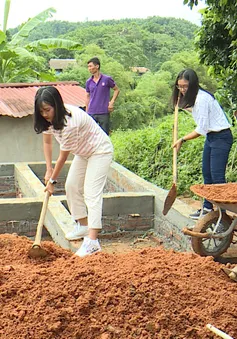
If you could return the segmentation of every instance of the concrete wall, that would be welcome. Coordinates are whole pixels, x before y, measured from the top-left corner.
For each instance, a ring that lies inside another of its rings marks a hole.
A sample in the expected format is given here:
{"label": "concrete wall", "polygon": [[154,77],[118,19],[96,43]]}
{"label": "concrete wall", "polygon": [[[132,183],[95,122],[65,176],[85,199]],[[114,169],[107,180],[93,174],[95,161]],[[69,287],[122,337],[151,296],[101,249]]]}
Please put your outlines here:
{"label": "concrete wall", "polygon": [[[5,194],[4,199],[0,199],[0,233],[8,232],[12,232],[29,236],[35,233],[40,211],[45,194],[42,179],[45,169],[45,164],[42,162],[34,163],[21,162],[13,164],[0,164],[0,179],[4,180],[7,184],[7,178],[11,178],[11,185],[5,185]],[[119,192],[114,193],[104,193],[103,214],[102,222],[103,226],[102,233],[114,233],[118,234],[129,231],[139,232],[141,233],[154,228],[154,194],[147,192]],[[64,248],[76,250],[78,245],[71,242],[65,239],[65,234],[72,229],[73,221],[69,213],[66,201],[65,191],[61,190],[58,196],[54,195],[50,197],[44,224],[49,233],[54,241]],[[61,174],[60,180],[64,183],[68,169],[70,165],[70,160],[65,165]],[[16,198],[9,199],[9,192],[15,191],[19,193]],[[11,186],[13,181],[16,187]]]}
{"label": "concrete wall", "polygon": [[[44,156],[42,146],[42,135],[35,132],[33,126],[33,116],[29,116],[21,118],[13,118],[6,116],[1,116],[0,133],[2,142],[0,144],[0,163],[28,162],[31,161],[35,162],[44,160]],[[59,149],[58,145],[54,139],[54,144],[53,159],[56,160],[58,153]]]}
{"label": "concrete wall", "polygon": [[114,161],[110,169],[109,178],[113,185],[119,187],[122,191],[137,192],[148,192],[153,193],[155,198],[154,207],[154,228],[157,234],[157,236],[163,240],[165,246],[173,248],[177,250],[191,250],[190,237],[184,236],[181,230],[185,227],[194,226],[194,221],[188,217],[192,210],[188,205],[177,199],[166,216],[163,215],[163,210],[164,204],[168,191],[161,188],[141,178]]}
{"label": "concrete wall", "polygon": [[0,198],[4,197],[5,198],[11,198],[16,197],[17,192],[16,191],[14,175],[14,165],[2,165],[4,164],[0,165]]}
{"label": "concrete wall", "polygon": [[[30,238],[34,239],[39,219],[42,206],[42,203],[40,199],[25,199],[14,198],[10,199],[0,199],[0,210],[1,214],[0,219],[0,233],[8,233],[10,234],[15,233],[22,236],[26,236]],[[42,235],[45,238],[51,238],[46,228],[43,228]]]}
{"label": "concrete wall", "polygon": [[[109,176],[110,186],[114,188],[118,188],[118,192],[108,193],[104,193],[103,219],[104,223],[104,229],[106,232],[147,230],[154,227],[156,234],[163,242],[165,246],[178,250],[191,250],[190,237],[184,236],[182,232],[183,227],[194,225],[193,221],[188,217],[191,212],[190,207],[177,199],[166,216],[162,213],[165,201],[168,191],[162,189],[152,184],[141,178],[117,163],[113,162],[110,167]],[[7,168],[9,168],[9,175],[12,182],[13,167],[14,169],[14,179],[21,192],[21,199],[0,199],[0,211],[1,221],[12,221],[15,215],[22,219],[31,220],[27,207],[38,208],[38,202],[42,202],[44,198],[44,186],[42,182],[39,178],[42,177],[45,170],[45,164],[41,162],[35,164],[19,162],[14,164],[4,165],[0,165],[0,174],[7,178]],[[65,233],[72,228],[72,220],[68,212],[65,195],[61,191],[59,196],[54,195],[50,199],[45,221],[45,225],[54,241],[63,247],[73,249],[71,244],[65,238]],[[62,180],[64,181],[70,164],[69,160],[64,167],[62,174]],[[12,185],[8,187],[12,192]],[[39,213],[39,208],[34,215]],[[17,211],[14,215],[13,211]]]}

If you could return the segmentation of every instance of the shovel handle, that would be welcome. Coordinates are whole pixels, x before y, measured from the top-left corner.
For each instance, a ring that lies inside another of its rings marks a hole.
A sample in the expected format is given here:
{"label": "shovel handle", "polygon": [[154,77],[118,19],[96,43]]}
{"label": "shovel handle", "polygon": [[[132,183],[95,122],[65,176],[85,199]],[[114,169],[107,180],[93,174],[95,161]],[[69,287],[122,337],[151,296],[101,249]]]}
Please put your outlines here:
{"label": "shovel handle", "polygon": [[[175,143],[178,139],[178,109],[179,99],[178,97],[178,101],[176,105],[175,104],[174,119],[173,137],[173,143]],[[175,146],[173,149],[173,183],[177,184],[177,149]]]}
{"label": "shovel handle", "polygon": [[207,324],[206,327],[211,331],[219,336],[224,339],[232,339],[234,338],[230,336],[222,331],[218,329],[212,325],[211,324]]}
{"label": "shovel handle", "polygon": [[49,197],[50,197],[50,194],[47,190],[44,199],[42,208],[39,221],[37,226],[37,230],[35,240],[33,246],[40,246],[41,239],[43,226],[47,209]]}

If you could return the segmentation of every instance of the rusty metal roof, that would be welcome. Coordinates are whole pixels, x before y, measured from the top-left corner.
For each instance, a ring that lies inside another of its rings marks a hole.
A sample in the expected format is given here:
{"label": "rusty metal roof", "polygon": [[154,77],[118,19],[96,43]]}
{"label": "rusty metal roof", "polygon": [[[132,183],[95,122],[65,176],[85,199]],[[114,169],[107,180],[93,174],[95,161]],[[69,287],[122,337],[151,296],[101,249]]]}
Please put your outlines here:
{"label": "rusty metal roof", "polygon": [[78,82],[74,81],[64,81],[62,82],[26,83],[8,83],[0,84],[0,115],[11,116],[9,117],[20,118],[33,114],[34,110],[34,99],[36,92],[40,87],[47,86],[56,86],[62,96],[63,100],[66,104],[70,104],[75,105],[80,107],[84,107],[85,105],[86,92],[84,88],[80,87]]}

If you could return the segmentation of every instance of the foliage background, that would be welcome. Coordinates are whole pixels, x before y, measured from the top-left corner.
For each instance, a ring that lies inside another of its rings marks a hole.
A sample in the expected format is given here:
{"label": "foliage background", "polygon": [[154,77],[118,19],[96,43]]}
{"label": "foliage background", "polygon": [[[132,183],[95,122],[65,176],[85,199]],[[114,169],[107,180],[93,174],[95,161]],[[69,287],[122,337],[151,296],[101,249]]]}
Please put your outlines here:
{"label": "foliage background", "polygon": [[[145,128],[134,131],[130,130],[125,132],[121,131],[114,131],[111,137],[115,150],[115,160],[141,177],[159,186],[168,190],[171,188],[173,179],[172,176],[172,131],[174,120],[173,114],[168,116],[157,121],[155,126]],[[202,165],[202,153],[204,141],[204,136],[197,139],[184,143],[178,155],[178,160],[177,164],[178,172],[178,194],[188,196],[193,195],[189,189],[192,184],[199,184],[203,182],[201,169]],[[235,140],[231,150],[228,163],[226,176],[228,181],[236,181],[237,173],[236,158],[237,136],[236,128],[232,128],[232,132]],[[179,137],[181,137],[195,128],[191,114],[185,111],[179,111]]]}
{"label": "foliage background", "polygon": [[[112,76],[118,85],[121,91],[111,118],[112,128],[111,138],[115,149],[115,160],[140,176],[166,189],[170,189],[172,182],[172,137],[173,115],[170,99],[175,78],[182,68],[194,68],[199,75],[201,86],[214,94],[234,123],[233,112],[237,106],[236,43],[237,39],[236,12],[237,4],[229,0],[206,0],[207,9],[203,11],[202,27],[199,27],[183,19],[152,17],[145,19],[129,19],[71,23],[63,21],[45,21],[54,9],[49,9],[18,27],[0,33],[0,82],[20,82],[77,80],[83,88],[88,77],[87,62],[92,56],[98,56],[101,61],[101,71]],[[193,183],[202,183],[201,161],[204,138],[200,137],[184,144],[178,156],[178,194],[190,194],[189,188]],[[49,69],[49,58],[75,58],[77,62],[76,67],[70,67],[61,74]],[[193,120],[188,112],[179,111],[179,136],[185,135],[195,128]],[[232,148],[227,169],[227,179],[235,182],[237,172],[236,141]],[[149,71],[141,76],[130,69],[135,66],[147,67]],[[198,0],[185,0],[183,2],[191,7],[198,4]],[[236,130],[233,126],[232,131],[236,140]],[[4,65],[8,65],[7,72]],[[18,32],[24,32],[23,36]]]}

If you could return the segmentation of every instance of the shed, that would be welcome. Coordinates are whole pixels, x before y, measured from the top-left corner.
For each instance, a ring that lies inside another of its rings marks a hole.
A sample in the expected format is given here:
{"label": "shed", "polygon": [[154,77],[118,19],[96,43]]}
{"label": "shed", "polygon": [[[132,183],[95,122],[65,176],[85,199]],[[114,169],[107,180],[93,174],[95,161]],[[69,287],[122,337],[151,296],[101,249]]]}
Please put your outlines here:
{"label": "shed", "polygon": [[[59,91],[65,103],[81,107],[85,107],[86,90],[80,86],[78,82],[72,81],[65,81],[63,82],[25,83],[4,83],[0,84],[0,116],[1,120],[0,129],[1,140],[0,149],[0,163],[11,162],[25,162],[44,161],[44,157],[42,147],[42,135],[37,135],[34,130],[33,125],[34,97],[38,88],[45,86],[55,86]],[[55,161],[58,154],[58,146],[56,142],[54,142],[54,147],[53,158]]]}
{"label": "shed", "polygon": [[57,72],[55,73],[60,73],[64,70],[70,66],[73,66],[77,64],[76,59],[50,59],[49,64],[50,68],[55,70]]}
{"label": "shed", "polygon": [[149,69],[145,67],[130,67],[131,71],[135,73],[136,73],[141,76],[142,75],[149,71]]}

